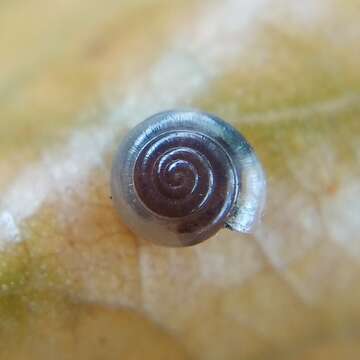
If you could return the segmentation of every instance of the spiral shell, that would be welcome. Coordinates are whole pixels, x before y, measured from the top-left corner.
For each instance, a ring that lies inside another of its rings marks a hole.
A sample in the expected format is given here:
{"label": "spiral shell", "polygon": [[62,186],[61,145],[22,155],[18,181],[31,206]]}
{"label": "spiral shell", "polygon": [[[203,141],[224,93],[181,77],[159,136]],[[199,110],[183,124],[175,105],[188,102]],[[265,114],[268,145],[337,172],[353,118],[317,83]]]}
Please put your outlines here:
{"label": "spiral shell", "polygon": [[224,227],[243,232],[250,232],[260,216],[263,207],[265,195],[265,177],[261,166],[253,150],[244,137],[228,124],[213,115],[195,111],[168,111],[154,115],[134,128],[123,141],[114,160],[112,175],[112,193],[115,206],[123,219],[135,233],[156,243],[168,246],[187,246],[196,244],[207,239]]}

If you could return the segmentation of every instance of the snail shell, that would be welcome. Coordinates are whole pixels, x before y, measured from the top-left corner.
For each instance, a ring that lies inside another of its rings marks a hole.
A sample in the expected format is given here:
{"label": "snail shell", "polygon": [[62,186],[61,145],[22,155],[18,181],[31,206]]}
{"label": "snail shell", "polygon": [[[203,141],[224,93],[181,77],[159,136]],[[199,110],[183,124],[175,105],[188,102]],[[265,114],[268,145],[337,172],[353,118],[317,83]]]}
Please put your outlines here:
{"label": "snail shell", "polygon": [[169,246],[187,246],[199,243],[207,239],[224,227],[246,233],[250,232],[259,218],[264,204],[266,184],[262,168],[253,150],[246,140],[238,131],[218,117],[197,111],[167,111],[155,115],[136,126],[126,137],[120,146],[113,164],[111,185],[114,204],[125,223],[138,235],[159,244]]}

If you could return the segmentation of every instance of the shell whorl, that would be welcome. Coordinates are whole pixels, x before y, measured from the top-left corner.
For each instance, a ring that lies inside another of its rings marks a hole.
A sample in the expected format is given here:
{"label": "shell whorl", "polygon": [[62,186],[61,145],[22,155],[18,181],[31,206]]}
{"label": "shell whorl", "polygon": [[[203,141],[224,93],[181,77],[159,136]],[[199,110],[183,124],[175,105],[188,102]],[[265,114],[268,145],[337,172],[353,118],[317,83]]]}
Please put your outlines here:
{"label": "shell whorl", "polygon": [[112,191],[115,204],[119,212],[132,229],[141,236],[160,244],[172,246],[184,246],[196,244],[210,237],[226,225],[231,226],[228,221],[239,211],[239,201],[242,191],[242,177],[243,165],[241,155],[245,159],[247,154],[254,154],[246,141],[237,131],[217,117],[200,112],[190,111],[170,111],[155,115],[140,124],[130,132],[120,147],[113,166],[112,183]]}

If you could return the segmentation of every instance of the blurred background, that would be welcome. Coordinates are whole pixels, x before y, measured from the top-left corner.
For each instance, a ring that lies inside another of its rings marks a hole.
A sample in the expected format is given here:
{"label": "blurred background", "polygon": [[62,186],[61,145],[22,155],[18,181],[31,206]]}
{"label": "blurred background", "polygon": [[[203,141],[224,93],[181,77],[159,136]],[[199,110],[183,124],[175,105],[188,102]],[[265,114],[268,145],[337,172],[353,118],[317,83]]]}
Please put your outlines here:
{"label": "blurred background", "polygon": [[[0,0],[0,359],[306,359],[360,359],[360,33],[360,3],[356,0],[173,0],[51,0]],[[240,130],[254,146],[268,174],[268,198],[265,215],[258,229],[250,237],[224,231],[198,246],[182,249],[160,248],[135,237],[119,219],[110,201],[109,178],[113,152],[126,131],[154,112],[176,107],[194,107],[219,115]]]}

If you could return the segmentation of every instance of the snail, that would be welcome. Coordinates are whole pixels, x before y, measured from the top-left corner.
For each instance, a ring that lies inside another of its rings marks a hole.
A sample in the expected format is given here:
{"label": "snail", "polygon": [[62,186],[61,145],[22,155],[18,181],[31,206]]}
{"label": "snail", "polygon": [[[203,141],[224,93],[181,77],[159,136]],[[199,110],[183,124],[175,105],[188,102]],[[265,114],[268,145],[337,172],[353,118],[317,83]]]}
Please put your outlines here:
{"label": "snail", "polygon": [[246,233],[250,233],[260,218],[265,200],[266,186],[264,171],[253,149],[242,135],[234,128],[216,116],[198,111],[187,111],[174,110],[155,114],[132,129],[121,143],[113,162],[111,181],[112,196],[114,204],[123,221],[140,237],[164,246],[188,246],[197,244],[211,237],[223,228]]}

